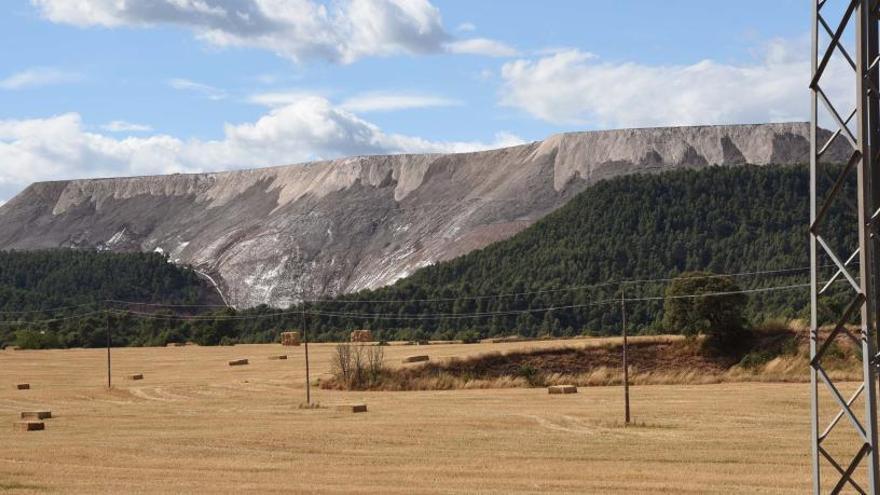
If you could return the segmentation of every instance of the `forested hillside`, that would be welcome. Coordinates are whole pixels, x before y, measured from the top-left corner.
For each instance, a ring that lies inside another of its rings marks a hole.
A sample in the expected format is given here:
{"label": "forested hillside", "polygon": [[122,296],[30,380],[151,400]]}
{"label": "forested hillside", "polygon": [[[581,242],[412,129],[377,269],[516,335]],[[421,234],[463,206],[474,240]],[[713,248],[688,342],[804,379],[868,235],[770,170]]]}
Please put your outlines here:
{"label": "forested hillside", "polygon": [[[416,334],[448,337],[460,331],[477,330],[483,335],[519,333],[531,336],[541,334],[618,333],[621,306],[602,302],[619,297],[621,286],[614,281],[672,277],[689,270],[729,273],[807,268],[808,172],[806,166],[766,167],[711,167],[713,168],[623,177],[601,182],[515,237],[451,261],[426,268],[388,288],[346,296],[336,302],[311,305],[316,310],[329,313],[362,312],[411,315],[514,312],[528,309],[590,305],[582,308],[494,316],[475,319],[429,318],[422,320],[376,320],[359,324],[380,328],[414,328]],[[761,293],[749,297],[747,317],[754,322],[768,318],[804,316],[809,301],[807,288]],[[661,331],[662,300],[628,303],[629,321],[636,329]],[[743,289],[807,283],[809,273],[805,269],[735,278]],[[855,246],[855,233],[845,234],[838,225],[853,225],[853,221],[832,223],[823,233],[845,258],[849,253],[842,246]],[[628,298],[662,296],[666,281],[633,283],[623,286]],[[339,325],[357,325],[356,319],[324,316],[326,335]],[[484,294],[512,294],[544,290],[536,294],[472,299]],[[836,204],[830,217],[842,219],[846,204]],[[393,301],[343,304],[344,300]],[[583,286],[577,290],[556,290]]]}
{"label": "forested hillside", "polygon": [[[16,331],[32,329],[49,329],[38,338],[38,346],[78,346],[103,345],[104,339],[105,317],[98,313],[86,318],[73,318],[78,315],[102,311],[110,306],[104,301],[112,299],[170,304],[217,304],[222,302],[214,290],[208,287],[192,270],[169,263],[165,256],[155,253],[127,253],[123,254],[80,250],[47,250],[28,252],[0,252],[0,321],[0,343],[10,344],[16,340]],[[129,328],[124,337],[120,334],[120,344],[138,340],[137,329]],[[39,325],[15,322],[20,321],[57,320]],[[150,340],[149,336],[140,336],[145,343]]]}
{"label": "forested hillside", "polygon": [[[633,331],[670,331],[661,327],[665,280],[619,284],[623,280],[662,279],[695,270],[723,273],[787,270],[734,278],[743,290],[807,283],[808,172],[805,166],[739,166],[628,176],[600,182],[539,222],[510,239],[453,260],[427,267],[389,287],[328,300],[315,293],[304,308],[314,340],[343,340],[352,328],[371,328],[380,339],[439,339],[518,334],[563,336],[583,333],[612,334],[620,332],[620,295],[623,288],[627,298],[657,297],[656,300],[627,302],[628,320]],[[187,269],[179,272],[157,255],[116,255],[108,258],[105,253],[11,253],[0,256],[0,309],[13,310],[39,309],[60,304],[96,301],[107,297],[156,302],[196,301],[195,275]],[[204,344],[272,341],[281,330],[301,328],[300,306],[283,310],[263,306],[237,313],[227,308],[214,315],[257,316],[251,319],[181,321],[120,314],[112,317],[118,343],[140,345],[189,340]],[[746,317],[754,323],[768,318],[804,316],[809,301],[807,288],[755,293],[749,296]],[[103,328],[102,316],[89,319],[18,326],[60,335],[56,345],[102,345],[92,327]],[[843,246],[855,246],[855,233],[845,234],[835,225],[854,225],[852,221],[830,223],[823,236],[845,257],[849,254]],[[846,203],[834,206],[830,217],[840,220]],[[179,314],[180,308],[167,308],[163,315]],[[6,343],[13,341],[13,332],[4,329]]]}

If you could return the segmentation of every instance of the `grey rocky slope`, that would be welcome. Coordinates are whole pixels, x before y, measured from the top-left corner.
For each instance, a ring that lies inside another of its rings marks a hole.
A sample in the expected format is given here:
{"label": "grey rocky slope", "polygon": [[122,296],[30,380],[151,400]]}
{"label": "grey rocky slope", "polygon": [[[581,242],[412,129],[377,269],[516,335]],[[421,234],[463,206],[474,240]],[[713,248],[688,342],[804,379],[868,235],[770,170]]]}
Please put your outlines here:
{"label": "grey rocky slope", "polygon": [[[628,173],[717,165],[806,163],[809,132],[806,123],[638,129],[561,134],[540,142],[498,150],[458,154],[370,156],[262,169],[188,175],[58,181],[33,184],[0,208],[0,249],[28,249],[66,247],[149,251],[162,250],[176,262],[190,264],[213,279],[229,302],[241,308],[263,303],[282,307],[301,299],[349,292],[387,285],[430,263],[449,259],[511,236],[558,207],[596,181]],[[829,160],[845,161],[846,149],[838,146],[829,152]]]}

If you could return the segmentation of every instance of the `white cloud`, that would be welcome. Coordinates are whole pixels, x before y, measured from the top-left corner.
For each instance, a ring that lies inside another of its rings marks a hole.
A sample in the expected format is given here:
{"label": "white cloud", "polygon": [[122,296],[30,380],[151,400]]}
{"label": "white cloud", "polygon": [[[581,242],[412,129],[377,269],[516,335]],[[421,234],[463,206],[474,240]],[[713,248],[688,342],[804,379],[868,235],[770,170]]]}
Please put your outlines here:
{"label": "white cloud", "polygon": [[[144,28],[166,25],[178,26],[192,31],[198,39],[221,47],[248,47],[268,50],[288,59],[299,61],[318,59],[341,63],[350,63],[363,57],[408,54],[440,53],[448,49],[456,53],[483,54],[493,56],[511,56],[515,51],[496,41],[481,39],[456,42],[443,26],[440,11],[428,0],[340,0],[336,1],[298,0],[147,0],[131,1],[109,0],[31,0],[44,18],[54,22],[83,27],[99,26],[113,28],[128,26]],[[464,31],[473,26],[466,23],[459,27]]]}
{"label": "white cloud", "polygon": [[[535,60],[523,59],[504,64],[501,75],[504,81],[500,97],[501,105],[520,109],[539,119],[558,124],[592,125],[606,128],[643,126],[743,123],[775,121],[807,120],[809,116],[809,73],[808,50],[803,41],[774,40],[762,49],[763,58],[748,64],[734,65],[705,60],[689,65],[651,65],[627,62],[621,63],[601,62],[593,55],[574,49],[560,51]],[[849,90],[851,72],[837,61],[832,72],[841,76],[826,80],[826,92],[844,108],[853,100]]]}
{"label": "white cloud", "polygon": [[[445,97],[427,94],[398,92],[377,91],[357,94],[343,101],[338,105],[339,109],[354,113],[383,112],[422,108],[429,108],[455,106],[461,105],[460,101]],[[297,89],[284,91],[274,91],[252,94],[247,98],[247,102],[271,108],[276,108],[294,104],[313,97],[328,99],[328,93]]]}
{"label": "white cloud", "polygon": [[271,108],[275,108],[290,105],[311,97],[326,97],[325,93],[306,90],[291,89],[293,90],[286,90],[263,92],[250,95],[247,99],[247,102]]}
{"label": "white cloud", "polygon": [[376,125],[332,104],[325,98],[311,96],[289,105],[273,109],[254,122],[225,126],[223,138],[215,140],[181,139],[166,135],[118,138],[86,131],[80,115],[72,113],[41,119],[17,120],[0,120],[0,182],[0,201],[34,181],[82,177],[141,175],[220,170],[275,165],[352,155],[398,153],[463,152],[520,144],[522,140],[512,134],[498,133],[493,142],[438,142],[407,135],[384,132]]}
{"label": "white cloud", "polygon": [[433,95],[379,92],[374,92],[357,95],[342,102],[340,107],[351,112],[361,113],[365,112],[388,111],[422,108],[456,106],[461,105],[461,101]]}
{"label": "white cloud", "polygon": [[451,42],[446,45],[447,50],[451,53],[481,55],[495,57],[511,57],[519,55],[518,51],[514,48],[498,41],[484,38],[469,39]]}
{"label": "white cloud", "polygon": [[456,30],[460,32],[472,32],[476,30],[476,28],[475,24],[469,22],[465,22],[460,24],[459,24]]}
{"label": "white cloud", "polygon": [[53,68],[42,67],[44,68],[33,68],[12,74],[5,78],[0,80],[0,89],[9,90],[19,90],[33,87],[72,83],[77,82],[83,79],[82,75],[77,73],[65,71]]}
{"label": "white cloud", "polygon": [[110,132],[148,132],[153,130],[151,126],[140,124],[132,123],[120,120],[115,120],[101,126],[101,129]]}
{"label": "white cloud", "polygon": [[227,94],[224,90],[205,84],[181,78],[177,78],[167,81],[168,85],[174,89],[185,91],[192,91],[212,100],[221,100],[227,98]]}

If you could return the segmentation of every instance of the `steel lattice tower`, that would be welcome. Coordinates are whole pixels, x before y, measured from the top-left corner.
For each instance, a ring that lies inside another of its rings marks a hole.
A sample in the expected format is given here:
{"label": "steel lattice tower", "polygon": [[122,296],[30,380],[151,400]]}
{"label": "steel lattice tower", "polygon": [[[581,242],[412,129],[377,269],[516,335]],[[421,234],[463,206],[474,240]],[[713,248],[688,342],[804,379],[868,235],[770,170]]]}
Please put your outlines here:
{"label": "steel lattice tower", "polygon": [[[833,0],[813,0],[812,35],[810,207],[811,307],[810,342],[812,465],[814,493],[853,491],[879,495],[878,461],[875,339],[878,326],[878,284],[880,277],[877,236],[880,232],[880,156],[878,94],[878,6],[880,0],[845,0],[839,11],[829,12]],[[849,338],[862,350],[862,382],[847,398],[825,370],[829,350],[837,338]],[[858,224],[849,227],[858,233],[858,246],[848,246],[842,253],[826,236],[831,221],[828,217],[832,205],[837,201],[847,203],[857,210]],[[819,191],[819,185],[828,169],[820,163],[825,151],[846,142],[853,150],[844,168],[833,168],[832,185],[825,191]],[[842,75],[852,82],[855,99],[854,106],[841,113],[826,91],[832,84],[832,73],[838,83]],[[827,445],[830,433],[851,427],[859,441],[852,453],[833,455]],[[828,321],[819,321],[819,311],[830,292],[839,295],[844,289],[847,295],[845,308]],[[824,123],[829,121],[834,132],[830,134],[819,129],[820,112]],[[822,406],[826,402],[833,404],[833,413],[827,415]],[[831,264],[833,272],[823,271],[823,263]],[[820,401],[822,392],[831,397],[830,401]],[[857,332],[850,331],[856,321],[860,324]],[[854,192],[851,185],[854,173],[857,183]],[[857,203],[852,205],[853,193]]]}

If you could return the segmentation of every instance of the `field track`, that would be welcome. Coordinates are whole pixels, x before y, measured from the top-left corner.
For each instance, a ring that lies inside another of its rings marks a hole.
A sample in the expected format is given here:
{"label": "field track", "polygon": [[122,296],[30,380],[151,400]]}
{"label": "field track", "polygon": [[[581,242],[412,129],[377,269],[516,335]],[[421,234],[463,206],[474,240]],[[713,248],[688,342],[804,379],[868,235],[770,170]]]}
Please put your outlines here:
{"label": "field track", "polygon": [[[300,410],[304,397],[303,348],[274,345],[242,345],[231,347],[130,348],[113,350],[114,391],[106,391],[104,350],[0,351],[0,492],[19,493],[352,493],[375,494],[446,493],[744,493],[754,494],[805,493],[810,489],[808,384],[759,383],[632,387],[634,426],[622,428],[622,393],[619,387],[580,388],[580,394],[548,396],[546,389],[461,390],[437,392],[339,392],[313,388],[313,399],[324,407]],[[387,363],[397,366],[406,355],[427,354],[433,359],[538,346],[560,346],[559,341],[473,345],[387,346]],[[45,432],[17,432],[11,426],[22,410],[51,409]],[[314,378],[328,371],[332,344],[310,346]],[[370,411],[359,415],[337,410],[335,405],[365,401]],[[856,452],[854,438],[829,438],[829,448]],[[248,366],[229,367],[228,360],[249,358]],[[30,382],[32,390],[16,391],[15,383]],[[143,372],[144,380],[127,381],[124,376]],[[277,354],[288,354],[289,360],[269,360]],[[601,338],[567,344],[602,343]]]}

